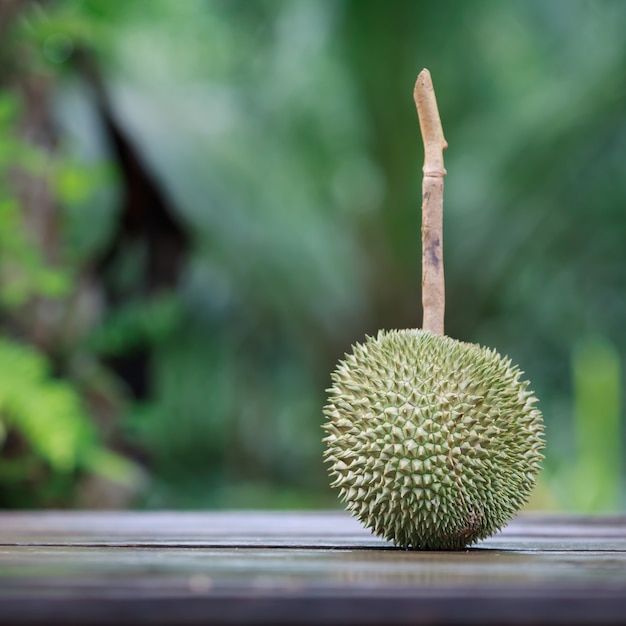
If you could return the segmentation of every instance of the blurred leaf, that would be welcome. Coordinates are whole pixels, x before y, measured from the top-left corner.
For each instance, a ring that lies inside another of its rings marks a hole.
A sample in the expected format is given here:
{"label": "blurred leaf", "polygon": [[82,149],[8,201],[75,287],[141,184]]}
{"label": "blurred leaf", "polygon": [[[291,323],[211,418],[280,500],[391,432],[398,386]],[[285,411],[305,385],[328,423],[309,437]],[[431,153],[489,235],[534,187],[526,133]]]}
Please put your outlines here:
{"label": "blurred leaf", "polygon": [[[21,102],[13,95],[0,95],[0,299],[12,308],[43,292],[58,296],[111,243],[121,199],[132,190],[104,164],[112,155],[94,97],[74,54],[84,46],[100,69],[115,118],[196,242],[181,285],[160,303],[138,293],[136,277],[146,268],[146,245],[130,244],[114,269],[116,284],[132,304],[110,312],[82,350],[111,356],[149,344],[153,397],[129,409],[118,434],[141,449],[155,478],[145,501],[148,506],[238,505],[248,500],[275,504],[326,493],[318,426],[330,369],[352,342],[377,329],[419,325],[419,214],[421,145],[411,90],[416,73],[425,65],[432,71],[448,142],[445,221],[448,335],[498,348],[523,367],[540,399],[548,428],[547,471],[535,498],[544,507],[613,507],[618,500],[623,459],[621,354],[626,353],[623,321],[626,314],[626,177],[622,174],[626,155],[626,3],[577,1],[531,0],[522,3],[397,0],[390,4],[374,0],[282,1],[56,0],[26,13],[6,57],[15,72],[29,68],[53,81],[61,143],[53,158],[18,140],[15,130]],[[5,180],[13,167],[45,179],[66,209],[62,226],[68,242],[60,268],[49,268],[34,242],[24,236],[21,211]],[[579,448],[582,469],[571,471],[573,450]],[[581,337],[606,336],[592,349]]]}
{"label": "blurred leaf", "polygon": [[137,300],[118,309],[107,318],[100,326],[96,328],[89,342],[92,349],[103,355],[116,355],[123,354],[139,346],[150,345],[161,341],[172,333],[181,320],[181,306],[174,293],[161,293],[146,300]]}
{"label": "blurred leaf", "polygon": [[92,443],[94,434],[83,410],[80,398],[70,384],[50,377],[48,365],[44,357],[32,348],[0,339],[0,415],[7,426],[17,429],[26,439],[37,453],[57,471],[66,472],[75,469],[82,448]]}
{"label": "blurred leaf", "polygon": [[137,465],[124,457],[102,447],[93,447],[86,452],[83,456],[83,463],[85,467],[95,474],[113,482],[123,485],[131,485],[142,480],[142,473]]}
{"label": "blurred leaf", "polygon": [[601,337],[587,337],[578,342],[573,356],[574,410],[577,450],[577,457],[575,462],[574,483],[571,488],[574,492],[573,499],[581,511],[607,511],[620,509],[623,485],[621,479],[624,460],[620,419],[622,406],[622,394],[621,389],[622,371],[620,357],[614,346]]}

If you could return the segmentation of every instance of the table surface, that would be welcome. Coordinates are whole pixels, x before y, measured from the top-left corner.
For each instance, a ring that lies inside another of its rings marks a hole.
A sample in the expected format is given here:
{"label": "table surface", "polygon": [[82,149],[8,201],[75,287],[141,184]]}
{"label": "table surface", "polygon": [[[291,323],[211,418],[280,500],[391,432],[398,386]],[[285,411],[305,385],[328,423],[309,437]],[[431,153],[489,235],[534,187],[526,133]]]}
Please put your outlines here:
{"label": "table surface", "polygon": [[626,623],[626,515],[600,518],[523,516],[511,523],[503,532],[469,550],[457,552],[416,552],[400,550],[377,538],[344,512],[221,512],[205,513],[153,512],[5,512],[0,514],[0,624],[280,624],[539,623]]}

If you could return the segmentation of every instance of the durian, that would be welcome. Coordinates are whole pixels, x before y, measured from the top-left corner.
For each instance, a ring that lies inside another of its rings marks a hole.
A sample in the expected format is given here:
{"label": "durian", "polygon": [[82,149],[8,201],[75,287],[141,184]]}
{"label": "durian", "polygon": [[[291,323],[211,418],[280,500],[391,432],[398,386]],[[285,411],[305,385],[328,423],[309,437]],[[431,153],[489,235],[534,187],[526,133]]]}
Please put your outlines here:
{"label": "durian", "polygon": [[415,92],[425,148],[422,230],[424,329],[382,331],[358,345],[340,362],[332,375],[329,402],[324,409],[327,450],[325,456],[333,483],[350,512],[375,533],[404,548],[431,550],[461,549],[500,530],[526,502],[540,468],[544,444],[542,416],[519,368],[493,350],[455,340],[443,335],[443,268],[441,252],[441,209],[443,185],[443,151],[446,147],[429,72],[425,69],[419,75]]}

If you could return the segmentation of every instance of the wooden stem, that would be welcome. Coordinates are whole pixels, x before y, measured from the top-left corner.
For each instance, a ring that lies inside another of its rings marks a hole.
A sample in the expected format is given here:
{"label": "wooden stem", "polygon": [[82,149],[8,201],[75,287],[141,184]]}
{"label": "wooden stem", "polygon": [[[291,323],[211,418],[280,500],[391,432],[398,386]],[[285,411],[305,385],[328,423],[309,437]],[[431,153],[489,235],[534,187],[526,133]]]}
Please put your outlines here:
{"label": "wooden stem", "polygon": [[443,178],[447,172],[444,167],[443,152],[448,146],[444,136],[430,73],[426,68],[418,75],[414,90],[414,94],[424,146],[425,154],[423,170],[422,201],[422,281],[423,329],[436,334],[444,335],[445,286],[444,282],[442,224],[443,212]]}

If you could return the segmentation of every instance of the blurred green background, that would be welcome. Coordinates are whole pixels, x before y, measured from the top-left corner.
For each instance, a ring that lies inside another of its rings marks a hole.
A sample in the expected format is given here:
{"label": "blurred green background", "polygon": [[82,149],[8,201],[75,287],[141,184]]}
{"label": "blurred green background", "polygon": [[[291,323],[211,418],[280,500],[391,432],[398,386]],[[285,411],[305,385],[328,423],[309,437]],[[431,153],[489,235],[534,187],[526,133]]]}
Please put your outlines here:
{"label": "blurred green background", "polygon": [[380,329],[420,325],[420,201],[422,145],[411,91],[419,69],[431,69],[447,140],[444,232],[447,281],[447,335],[495,347],[521,365],[540,399],[547,429],[547,459],[530,508],[609,512],[624,507],[623,357],[626,347],[626,3],[621,0],[426,1],[410,0],[48,0],[0,0],[0,503],[1,507],[306,508],[338,506],[322,462],[322,409],[331,369],[352,343]]}

